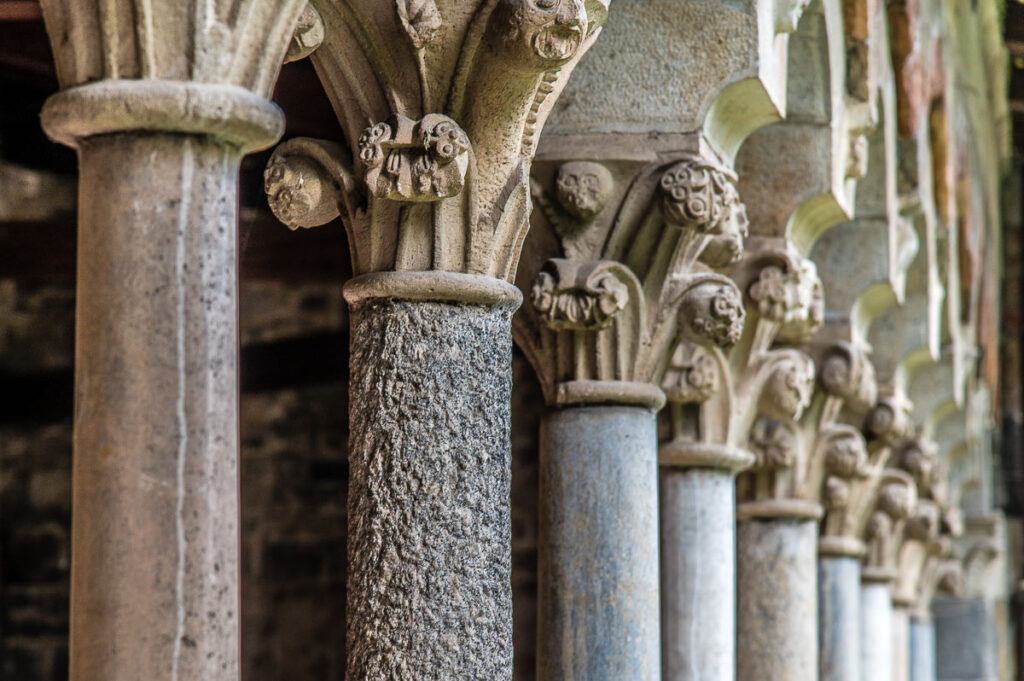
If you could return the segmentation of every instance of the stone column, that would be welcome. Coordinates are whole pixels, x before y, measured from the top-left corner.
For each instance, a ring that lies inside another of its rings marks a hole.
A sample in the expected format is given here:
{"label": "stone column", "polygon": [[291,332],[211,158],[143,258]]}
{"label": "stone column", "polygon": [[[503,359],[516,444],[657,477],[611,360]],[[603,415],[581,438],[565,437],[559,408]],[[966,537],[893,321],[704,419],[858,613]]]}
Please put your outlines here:
{"label": "stone column", "polygon": [[893,664],[894,620],[890,588],[888,582],[864,580],[861,585],[860,646],[860,681],[893,681]]}
{"label": "stone column", "polygon": [[911,681],[910,670],[910,612],[907,606],[894,604],[892,619],[892,681]]}
{"label": "stone column", "polygon": [[355,276],[344,288],[351,309],[350,458],[347,612],[347,677],[363,681],[445,678],[507,680],[512,676],[510,477],[511,317],[522,296],[511,284],[529,223],[529,173],[537,139],[550,110],[578,60],[597,37],[607,12],[608,0],[564,1],[543,4],[473,0],[451,3],[362,0],[314,0],[325,38],[311,57],[339,118],[344,144],[296,137],[277,148],[265,173],[267,196],[276,215],[292,229],[319,226],[340,216],[348,233]]}
{"label": "stone column", "polygon": [[735,678],[736,574],[735,472],[751,464],[754,457],[744,450],[708,447],[692,447],[676,440],[663,446],[661,452],[661,599],[663,650],[662,656],[663,678],[673,680],[731,681]]}
{"label": "stone column", "polygon": [[[617,192],[607,166],[589,161],[565,161],[556,168],[556,200],[567,214],[586,220],[587,244],[574,242],[561,226],[561,218],[537,180],[534,190],[539,205],[520,274],[521,286],[530,290],[531,301],[516,318],[516,337],[538,372],[549,406],[541,444],[538,677],[567,681],[577,678],[656,680],[661,674],[658,550],[658,445],[655,413],[665,402],[662,379],[674,345],[680,337],[710,347],[734,343],[744,319],[738,290],[726,277],[701,270],[697,259],[715,235],[727,232],[741,243],[746,220],[736,196],[730,171],[694,154],[666,153],[659,161],[623,163],[618,169],[625,192]],[[618,211],[602,205],[610,194],[619,197]],[[728,511],[723,520],[731,525],[731,488],[727,488]],[[546,160],[538,162],[537,176],[550,171]],[[674,583],[667,590],[686,588]]]}
{"label": "stone column", "polygon": [[998,636],[995,623],[996,611],[984,597],[971,598],[936,598],[932,605],[934,618],[937,679],[951,681],[968,678],[983,681],[996,681],[998,677]]}
{"label": "stone column", "polygon": [[821,681],[861,681],[860,665],[860,561],[858,557],[848,556],[822,555],[819,560],[818,572],[819,588],[819,628]]}
{"label": "stone column", "polygon": [[76,681],[105,681],[136,678],[223,681],[239,678],[239,666],[236,220],[238,169],[243,154],[271,145],[283,131],[283,116],[268,98],[303,2],[252,2],[249,14],[215,25],[189,2],[165,4],[137,13],[132,2],[42,2],[63,90],[45,103],[41,124],[52,138],[77,149],[79,158],[78,267],[75,387],[70,678]]}
{"label": "stone column", "polygon": [[929,618],[911,617],[909,632],[909,675],[910,681],[936,681],[936,652],[935,645],[936,639],[934,622]]}
{"label": "stone column", "polygon": [[480,277],[452,274],[393,273],[358,277],[345,286],[351,317],[349,568],[347,641],[348,673],[357,679],[401,672],[417,678],[466,675],[473,678],[502,678],[511,669],[510,484],[511,314],[522,299],[517,289],[506,283]]}
{"label": "stone column", "polygon": [[802,509],[795,509],[792,518],[764,518],[744,517],[741,505],[737,536],[738,590],[738,633],[737,680],[780,679],[799,681],[816,679],[818,671],[818,634],[817,567],[818,516]]}
{"label": "stone column", "polygon": [[659,404],[647,406],[576,405],[550,409],[541,430],[538,582],[538,677],[551,680],[588,679],[603,681],[629,679],[654,681],[659,678],[660,651],[657,550],[657,439],[655,409]]}

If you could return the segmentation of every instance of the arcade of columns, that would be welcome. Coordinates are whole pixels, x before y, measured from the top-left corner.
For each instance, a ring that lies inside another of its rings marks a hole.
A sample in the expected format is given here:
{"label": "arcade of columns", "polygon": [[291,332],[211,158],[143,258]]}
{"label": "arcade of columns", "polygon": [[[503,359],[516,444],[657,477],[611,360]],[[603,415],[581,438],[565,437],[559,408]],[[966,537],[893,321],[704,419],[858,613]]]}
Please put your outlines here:
{"label": "arcade of columns", "polygon": [[547,402],[541,434],[538,681],[934,681],[974,658],[994,675],[1005,526],[993,503],[991,404],[997,387],[1001,177],[1008,163],[1006,67],[997,0],[185,0],[41,0],[62,89],[41,111],[49,136],[78,150],[80,163],[71,680],[238,679],[238,555],[236,249],[237,167],[244,154],[276,144],[284,122],[269,96],[283,61],[311,58],[339,121],[338,140],[292,138],[276,147],[264,177],[270,207],[291,229],[317,227],[339,217],[347,230],[355,275],[344,287],[351,313],[349,564],[346,645],[350,680],[511,679],[510,452],[511,348],[514,339],[535,367]]}

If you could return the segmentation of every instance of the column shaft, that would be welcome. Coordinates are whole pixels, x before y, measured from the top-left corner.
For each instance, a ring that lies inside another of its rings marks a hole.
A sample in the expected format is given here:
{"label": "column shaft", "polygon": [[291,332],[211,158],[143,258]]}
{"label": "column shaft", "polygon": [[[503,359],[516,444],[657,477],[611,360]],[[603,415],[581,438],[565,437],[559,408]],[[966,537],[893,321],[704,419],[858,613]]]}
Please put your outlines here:
{"label": "column shaft", "polygon": [[820,557],[818,570],[819,580],[819,624],[821,681],[860,681],[860,563],[857,557],[825,555]]}
{"label": "column shaft", "polygon": [[466,304],[383,297],[354,296],[351,281],[345,290],[351,307],[350,470],[348,534],[347,678],[367,681],[446,679],[509,680],[512,675],[512,633],[510,573],[510,476],[511,314],[515,304]]}
{"label": "column shaft", "polygon": [[737,547],[738,591],[737,681],[762,681],[766,679],[785,679],[789,681],[816,681],[818,672],[817,597],[817,552],[818,524],[816,520],[792,519],[752,519],[739,522]]}
{"label": "column shaft", "polygon": [[904,607],[893,607],[893,614],[892,658],[893,670],[893,681],[911,681],[910,672],[910,619],[908,610]]}
{"label": "column shaft", "polygon": [[909,631],[910,643],[909,649],[910,653],[910,681],[936,681],[935,627],[933,621],[912,618]]}
{"label": "column shaft", "polygon": [[141,678],[209,681],[238,679],[239,667],[236,260],[237,148],[192,135],[124,133],[89,138],[80,143],[79,227],[73,494],[73,535],[70,676],[75,681],[127,681]]}
{"label": "column shaft", "polygon": [[975,679],[982,681],[996,681],[999,677],[999,637],[996,627],[998,616],[995,608],[983,598],[962,598],[938,597],[932,601],[932,611],[934,619],[937,675],[940,680]]}
{"label": "column shaft", "polygon": [[581,406],[553,409],[545,416],[541,436],[538,580],[538,678],[547,681],[657,681],[660,672],[658,545],[657,435],[655,413],[648,408],[620,406]]}
{"label": "column shaft", "polygon": [[695,468],[663,467],[661,475],[661,553],[662,669],[664,681],[735,681],[736,586],[735,481],[733,471]]}
{"label": "column shaft", "polygon": [[883,582],[863,582],[860,591],[861,604],[860,613],[860,681],[893,681],[893,610],[889,585]]}

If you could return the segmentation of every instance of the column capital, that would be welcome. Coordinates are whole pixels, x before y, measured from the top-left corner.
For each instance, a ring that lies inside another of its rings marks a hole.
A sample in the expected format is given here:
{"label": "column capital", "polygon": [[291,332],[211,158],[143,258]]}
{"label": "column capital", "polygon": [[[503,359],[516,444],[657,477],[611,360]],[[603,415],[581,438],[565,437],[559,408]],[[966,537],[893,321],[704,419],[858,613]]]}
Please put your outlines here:
{"label": "column capital", "polygon": [[340,215],[348,233],[355,274],[399,270],[459,272],[513,280],[530,214],[529,172],[541,128],[577,62],[595,40],[607,14],[608,0],[554,0],[540,4],[523,0],[473,1],[457,10],[438,6],[434,0],[411,4],[408,0],[319,0],[314,3],[324,24],[325,36],[311,57],[339,119],[345,142],[296,139],[276,149],[266,172],[266,189],[273,212],[291,228],[317,226]]}
{"label": "column capital", "polygon": [[[734,186],[735,175],[712,160],[691,153],[673,153],[651,163],[635,161],[600,162],[572,159],[558,163],[546,156],[532,179],[532,192],[539,209],[533,213],[531,234],[525,245],[517,283],[529,293],[530,302],[514,321],[514,334],[539,374],[549,404],[566,404],[580,401],[635,402],[638,394],[659,393],[672,349],[681,339],[702,347],[728,347],[739,341],[744,315],[740,291],[730,278],[711,270],[699,259],[714,238],[733,239],[735,246],[720,249],[738,255],[747,226],[745,213]],[[603,383],[607,389],[583,389],[582,382]]]}

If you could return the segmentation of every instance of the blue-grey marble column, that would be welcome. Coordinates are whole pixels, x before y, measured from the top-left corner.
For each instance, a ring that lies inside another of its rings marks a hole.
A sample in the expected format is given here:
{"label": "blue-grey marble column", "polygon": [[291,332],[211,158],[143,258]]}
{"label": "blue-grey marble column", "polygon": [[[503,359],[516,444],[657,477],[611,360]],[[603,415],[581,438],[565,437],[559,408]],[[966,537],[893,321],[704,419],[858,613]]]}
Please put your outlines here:
{"label": "blue-grey marble column", "polygon": [[933,600],[932,609],[935,630],[937,678],[941,681],[958,681],[963,678],[981,681],[995,681],[999,680],[998,657],[998,637],[996,629],[996,614],[990,603],[981,598],[946,598],[938,597]]}
{"label": "blue-grey marble column", "polygon": [[860,681],[893,681],[893,610],[890,587],[887,582],[864,581],[861,586],[860,621]]}
{"label": "blue-grey marble column", "polygon": [[931,619],[923,619],[912,617],[910,623],[909,635],[910,681],[936,681],[935,627]]}
{"label": "blue-grey marble column", "polygon": [[542,424],[539,483],[538,626],[538,679],[545,681],[658,681],[660,674],[658,539],[658,477],[656,419],[654,409],[631,406],[583,406],[552,408]]}
{"label": "blue-grey marble column", "polygon": [[820,676],[820,681],[861,681],[860,662],[860,560],[853,556],[821,555],[818,567],[819,606]]}
{"label": "blue-grey marble column", "polygon": [[752,463],[752,455],[743,450],[674,441],[663,446],[661,452],[661,552],[662,676],[665,681],[734,681],[736,660],[736,559],[735,472]]}

